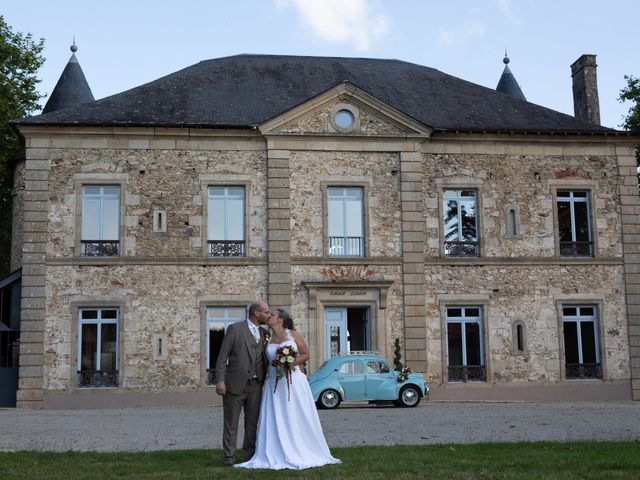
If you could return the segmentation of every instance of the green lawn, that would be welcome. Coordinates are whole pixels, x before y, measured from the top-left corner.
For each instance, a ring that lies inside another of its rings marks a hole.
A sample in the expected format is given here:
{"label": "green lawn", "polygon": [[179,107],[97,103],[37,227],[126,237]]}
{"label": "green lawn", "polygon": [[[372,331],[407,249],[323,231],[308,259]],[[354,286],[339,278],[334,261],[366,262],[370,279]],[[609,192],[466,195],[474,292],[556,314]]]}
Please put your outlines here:
{"label": "green lawn", "polygon": [[220,465],[221,451],[192,450],[145,453],[86,453],[0,452],[0,479],[203,479],[241,478],[280,479],[298,478],[313,479],[329,478],[336,479],[492,479],[640,479],[640,442],[593,442],[559,443],[539,443],[516,443],[465,445],[412,446],[343,448],[332,449],[333,455],[343,460],[342,464],[301,471],[240,471]]}

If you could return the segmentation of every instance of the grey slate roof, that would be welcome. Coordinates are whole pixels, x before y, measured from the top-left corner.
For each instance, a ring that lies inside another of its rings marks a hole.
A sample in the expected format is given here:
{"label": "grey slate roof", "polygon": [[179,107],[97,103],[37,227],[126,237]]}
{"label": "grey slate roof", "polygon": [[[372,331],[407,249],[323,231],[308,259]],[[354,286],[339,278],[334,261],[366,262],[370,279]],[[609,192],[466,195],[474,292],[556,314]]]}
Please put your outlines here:
{"label": "grey slate roof", "polygon": [[136,88],[96,101],[16,121],[17,125],[97,125],[120,126],[224,127],[249,128],[262,123],[346,81],[420,122],[437,130],[490,131],[543,131],[604,133],[610,130],[446,74],[434,69],[397,60],[263,55],[246,54],[204,61]]}
{"label": "grey slate roof", "polygon": [[511,71],[506,64],[503,72],[496,88],[496,91],[510,95],[511,95],[524,101],[527,101],[519,85]]}
{"label": "grey slate roof", "polygon": [[95,101],[93,95],[87,81],[74,53],[73,52],[62,74],[50,96],[43,110],[43,114],[71,107],[75,107],[83,103]]}

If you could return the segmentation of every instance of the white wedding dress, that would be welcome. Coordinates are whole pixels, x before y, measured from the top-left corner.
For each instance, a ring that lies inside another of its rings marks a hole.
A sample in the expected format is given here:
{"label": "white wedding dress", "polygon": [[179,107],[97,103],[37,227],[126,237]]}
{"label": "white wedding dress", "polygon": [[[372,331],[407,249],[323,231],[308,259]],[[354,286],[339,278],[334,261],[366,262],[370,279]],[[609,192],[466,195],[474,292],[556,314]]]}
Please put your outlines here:
{"label": "white wedding dress", "polygon": [[[263,387],[255,455],[248,461],[233,466],[240,468],[286,469],[302,469],[332,464],[341,463],[339,459],[332,457],[325,439],[307,379],[299,367],[292,373],[291,382],[288,387],[286,377],[282,377],[276,385],[276,374],[275,367],[270,365],[267,379]],[[278,348],[286,344],[298,349],[290,331],[287,331],[287,340],[280,344],[268,343],[267,348],[267,355],[270,363]]]}

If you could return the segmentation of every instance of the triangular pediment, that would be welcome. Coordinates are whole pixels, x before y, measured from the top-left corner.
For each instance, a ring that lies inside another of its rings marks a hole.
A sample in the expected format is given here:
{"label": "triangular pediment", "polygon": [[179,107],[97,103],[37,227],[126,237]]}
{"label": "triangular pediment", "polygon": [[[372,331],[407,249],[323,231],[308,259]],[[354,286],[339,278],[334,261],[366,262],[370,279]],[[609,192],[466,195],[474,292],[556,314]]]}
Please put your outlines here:
{"label": "triangular pediment", "polygon": [[259,125],[262,135],[334,135],[376,137],[429,137],[434,129],[412,118],[353,85],[345,82]]}

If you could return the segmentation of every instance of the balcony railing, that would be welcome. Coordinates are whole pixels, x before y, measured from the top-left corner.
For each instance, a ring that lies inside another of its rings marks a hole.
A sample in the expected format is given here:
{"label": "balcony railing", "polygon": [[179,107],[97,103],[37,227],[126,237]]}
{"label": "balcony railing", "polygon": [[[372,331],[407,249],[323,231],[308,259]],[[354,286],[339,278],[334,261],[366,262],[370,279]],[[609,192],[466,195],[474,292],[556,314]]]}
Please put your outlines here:
{"label": "balcony railing", "polygon": [[81,240],[81,255],[88,257],[115,257],[119,256],[119,240]]}
{"label": "balcony railing", "polygon": [[364,257],[364,237],[329,237],[329,257]]}
{"label": "balcony railing", "polygon": [[560,241],[560,255],[566,257],[589,257],[593,256],[593,241],[580,241],[576,242],[566,241]]}
{"label": "balcony railing", "polygon": [[208,240],[208,255],[211,257],[245,257],[245,240]]}
{"label": "balcony railing", "polygon": [[486,380],[485,365],[470,365],[466,366],[448,366],[448,382],[459,382],[482,381]]}
{"label": "balcony railing", "polygon": [[78,387],[117,387],[119,378],[118,371],[102,371],[87,370],[83,371],[77,371],[77,383]]}
{"label": "balcony railing", "polygon": [[591,379],[602,378],[601,363],[584,363],[582,364],[565,364],[565,375],[567,379]]}
{"label": "balcony railing", "polygon": [[479,249],[479,241],[445,241],[445,255],[452,257],[479,257],[480,254]]}

